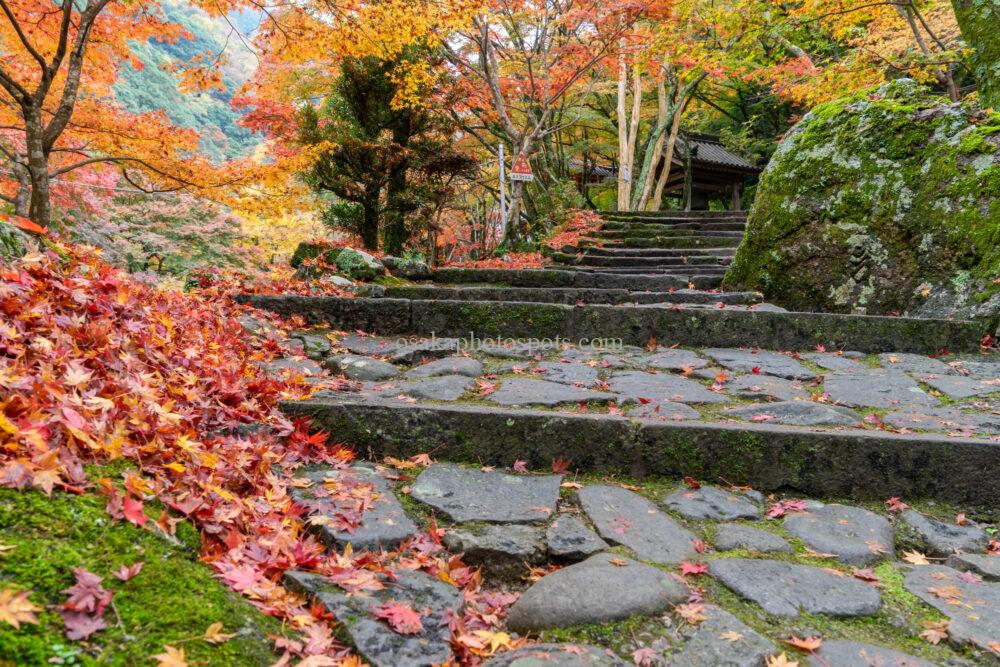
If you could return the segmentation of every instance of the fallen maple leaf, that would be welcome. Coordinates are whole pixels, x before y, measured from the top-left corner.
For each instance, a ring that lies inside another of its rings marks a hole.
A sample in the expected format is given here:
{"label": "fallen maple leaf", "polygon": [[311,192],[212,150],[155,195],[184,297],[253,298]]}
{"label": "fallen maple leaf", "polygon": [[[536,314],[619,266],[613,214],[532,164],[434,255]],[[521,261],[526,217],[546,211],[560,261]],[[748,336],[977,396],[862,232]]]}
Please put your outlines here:
{"label": "fallen maple leaf", "polygon": [[143,561],[139,561],[128,567],[123,565],[115,572],[113,574],[116,578],[124,582],[134,578],[141,570],[143,566]]}
{"label": "fallen maple leaf", "polygon": [[556,474],[563,474],[567,473],[572,462],[571,460],[562,458],[558,456],[552,460],[551,465],[552,471]]}
{"label": "fallen maple leaf", "polygon": [[164,652],[153,656],[158,662],[157,667],[188,667],[184,650],[173,647],[169,645],[164,645]]}
{"label": "fallen maple leaf", "polygon": [[805,501],[797,499],[789,499],[776,502],[771,505],[767,515],[770,518],[779,518],[790,512],[801,512],[805,511]]}
{"label": "fallen maple leaf", "polygon": [[925,565],[929,564],[929,561],[925,555],[916,551],[905,551],[903,553],[902,560],[913,565]]}
{"label": "fallen maple leaf", "polygon": [[956,515],[955,523],[960,526],[966,526],[971,522],[967,518],[964,512]]}
{"label": "fallen maple leaf", "polygon": [[696,490],[701,488],[701,483],[689,476],[685,476],[683,479],[684,483],[691,489]]}
{"label": "fallen maple leaf", "polygon": [[687,623],[692,625],[696,625],[708,619],[704,614],[704,608],[702,604],[693,603],[681,604],[676,606],[675,610],[682,619]]}
{"label": "fallen maple leaf", "polygon": [[514,462],[512,467],[513,471],[520,473],[528,473],[527,462],[519,459]]}
{"label": "fallen maple leaf", "polygon": [[72,569],[76,580],[74,585],[61,591],[70,597],[64,605],[67,610],[85,612],[100,616],[111,600],[112,592],[101,585],[102,578],[82,567]]}
{"label": "fallen maple leaf", "polygon": [[808,636],[802,639],[794,635],[787,639],[782,641],[787,644],[794,647],[811,653],[816,651],[822,644],[822,639],[816,637]]}
{"label": "fallen maple leaf", "polygon": [[392,629],[399,634],[418,634],[424,631],[420,614],[411,607],[404,603],[397,601],[381,604],[372,610],[372,616],[385,620]]}
{"label": "fallen maple leaf", "polygon": [[42,609],[33,604],[29,599],[32,591],[22,591],[16,592],[10,589],[0,589],[0,620],[19,630],[21,623],[35,624],[39,623],[35,614]]}
{"label": "fallen maple leaf", "polygon": [[236,635],[235,633],[231,634],[224,634],[222,631],[224,626],[222,622],[216,622],[209,625],[202,638],[205,641],[212,644],[219,644],[224,643]]}
{"label": "fallen maple leaf", "polygon": [[733,630],[729,630],[721,634],[720,638],[731,642],[735,642],[739,641],[743,639],[743,635]]}
{"label": "fallen maple leaf", "polygon": [[137,498],[133,498],[130,494],[126,494],[124,499],[123,510],[125,518],[129,521],[140,527],[144,526],[148,518],[143,509],[143,501]]}
{"label": "fallen maple leaf", "polygon": [[106,629],[107,625],[102,616],[89,614],[81,612],[59,609],[59,613],[63,620],[66,630],[66,637],[71,640],[76,641],[86,639],[96,632],[101,630]]}
{"label": "fallen maple leaf", "polygon": [[679,566],[682,576],[700,576],[708,573],[708,565],[705,563],[699,563],[681,562]]}
{"label": "fallen maple leaf", "polygon": [[632,655],[633,662],[636,667],[651,667],[654,663],[657,657],[656,653],[652,648],[646,647],[642,647],[635,650]]}
{"label": "fallen maple leaf", "polygon": [[891,497],[885,501],[885,504],[890,512],[901,512],[908,509],[908,505],[901,501],[900,497]]}
{"label": "fallen maple leaf", "polygon": [[775,655],[767,656],[765,661],[766,667],[799,667],[799,661],[794,661],[789,659],[783,651],[780,655]]}
{"label": "fallen maple leaf", "polygon": [[923,624],[924,629],[918,636],[935,645],[941,641],[948,638],[948,628],[951,621],[944,620],[942,621],[925,621]]}

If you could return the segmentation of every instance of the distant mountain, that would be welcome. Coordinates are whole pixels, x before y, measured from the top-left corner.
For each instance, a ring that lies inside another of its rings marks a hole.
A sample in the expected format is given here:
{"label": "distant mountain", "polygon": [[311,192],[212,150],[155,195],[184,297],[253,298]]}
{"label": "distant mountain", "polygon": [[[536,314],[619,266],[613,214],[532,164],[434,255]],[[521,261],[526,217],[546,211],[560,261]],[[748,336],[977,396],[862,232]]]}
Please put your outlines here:
{"label": "distant mountain", "polygon": [[[259,16],[249,12],[231,15],[228,20],[213,18],[187,4],[170,0],[161,4],[168,19],[185,27],[195,38],[172,44],[154,41],[137,46],[136,52],[145,65],[140,71],[126,66],[115,88],[116,97],[130,112],[139,112],[163,110],[175,125],[196,129],[202,136],[202,151],[215,161],[247,155],[261,140],[237,124],[239,113],[230,108],[230,101],[237,88],[253,74],[256,64],[255,57],[243,43],[240,36],[250,35],[259,25]],[[186,61],[196,54],[208,51],[220,54],[224,49],[227,62],[222,69],[226,90],[189,94],[178,92],[176,79],[160,67],[161,63],[176,60]]]}

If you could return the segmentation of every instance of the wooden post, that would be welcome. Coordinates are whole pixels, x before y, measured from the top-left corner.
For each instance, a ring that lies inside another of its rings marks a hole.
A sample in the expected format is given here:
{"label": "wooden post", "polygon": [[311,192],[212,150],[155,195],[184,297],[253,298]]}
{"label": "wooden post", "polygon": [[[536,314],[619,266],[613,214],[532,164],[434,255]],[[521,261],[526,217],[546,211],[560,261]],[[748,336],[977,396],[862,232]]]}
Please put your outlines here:
{"label": "wooden post", "polygon": [[734,182],[732,188],[732,211],[741,211],[741,190],[740,183],[738,180]]}

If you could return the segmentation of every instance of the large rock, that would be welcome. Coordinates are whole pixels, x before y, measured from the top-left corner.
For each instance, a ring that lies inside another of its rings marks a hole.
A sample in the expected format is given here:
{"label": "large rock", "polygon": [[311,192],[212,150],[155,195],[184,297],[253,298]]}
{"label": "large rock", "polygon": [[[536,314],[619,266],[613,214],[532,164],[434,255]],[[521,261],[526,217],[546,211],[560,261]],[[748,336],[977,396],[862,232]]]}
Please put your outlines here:
{"label": "large rock", "polygon": [[[394,580],[382,574],[378,576],[386,587],[381,590],[348,595],[327,578],[312,573],[290,570],[284,575],[284,584],[289,589],[316,599],[335,615],[339,624],[344,626],[351,641],[367,662],[376,667],[428,667],[449,662],[453,657],[450,645],[449,619],[460,611],[463,599],[460,591],[437,578],[418,571],[396,570]],[[421,614],[422,633],[402,635],[396,632],[384,621],[374,617],[373,612],[378,606],[398,601],[406,604]]]}
{"label": "large rock", "polygon": [[608,544],[596,534],[579,519],[570,515],[560,514],[550,525],[547,530],[546,537],[550,556],[563,560],[578,561],[606,548]]}
{"label": "large rock", "polygon": [[908,508],[901,514],[901,519],[916,535],[922,549],[929,554],[945,557],[958,552],[978,552],[985,550],[990,536],[980,527],[970,522],[965,525],[941,521]]}
{"label": "large rock", "polygon": [[783,526],[789,533],[799,538],[808,546],[817,552],[832,554],[844,562],[856,566],[865,566],[892,554],[894,534],[891,524],[883,517],[861,508],[836,504],[830,504],[805,512],[792,514],[786,517]]}
{"label": "large rock", "polygon": [[432,274],[429,265],[421,259],[390,256],[384,256],[381,261],[393,276],[406,279],[415,280],[423,280],[430,279]]}
{"label": "large rock", "polygon": [[381,262],[371,254],[351,248],[344,248],[337,256],[335,261],[337,266],[343,273],[356,280],[372,280],[384,274],[385,268]]}
{"label": "large rock", "polygon": [[472,565],[481,566],[487,575],[494,578],[514,578],[525,573],[530,565],[536,565],[544,560],[545,548],[541,529],[534,526],[516,525],[488,525],[480,529],[456,529],[447,531],[443,538],[444,545],[453,552],[464,553],[464,561]]}
{"label": "large rock", "polygon": [[903,582],[905,589],[950,618],[948,629],[949,638],[958,643],[969,643],[986,650],[1000,638],[1000,583],[970,580],[954,569],[939,565],[921,565],[906,575]]}
{"label": "large rock", "polygon": [[536,476],[524,475],[511,475],[493,471],[484,472],[451,464],[434,464],[423,471],[413,484],[411,491],[412,497],[434,508],[455,522],[478,521],[509,523],[534,523],[546,521],[556,510],[561,476],[555,475]]}
{"label": "large rock", "polygon": [[581,505],[604,539],[631,549],[640,559],[658,563],[675,564],[695,556],[694,542],[697,538],[660,510],[650,501],[632,492],[617,486],[607,485],[592,485],[581,489],[578,494]]}
{"label": "large rock", "polygon": [[1000,313],[1000,286],[991,281],[1000,271],[1000,135],[995,130],[1000,116],[977,110],[970,104],[953,104],[906,79],[816,107],[782,141],[762,176],[749,217],[746,234],[726,276],[727,289],[760,289],[767,299],[794,310],[881,313],[903,312],[921,316],[992,316]]}
{"label": "large rock", "polygon": [[713,486],[703,486],[697,489],[681,488],[664,498],[663,503],[688,518],[697,519],[732,520],[743,519],[758,519],[760,515],[760,508],[746,493],[736,490],[726,490]]}
{"label": "large rock", "polygon": [[[694,625],[685,624],[679,629],[685,641],[679,653],[670,656],[669,664],[687,667],[761,667],[766,657],[777,652],[777,648],[771,641],[757,633],[728,612],[713,605],[705,605],[703,609],[704,621]],[[728,639],[729,633],[736,633],[740,638],[733,640]]]}
{"label": "large rock", "polygon": [[497,654],[486,662],[482,667],[626,667],[626,663],[607,649],[603,649],[595,646],[575,644],[556,644],[543,643],[528,645],[514,650]]}
{"label": "large rock", "polygon": [[808,667],[933,667],[932,663],[896,650],[855,641],[837,640],[824,641],[819,649],[808,657]]}
{"label": "large rock", "polygon": [[877,613],[881,605],[881,597],[877,589],[854,578],[837,575],[820,568],[780,561],[731,558],[712,561],[709,566],[710,573],[739,595],[758,604],[768,613],[781,616],[796,617],[801,611],[838,617],[868,616]]}
{"label": "large rock", "polygon": [[517,632],[537,631],[552,628],[603,623],[639,615],[651,615],[660,613],[685,600],[688,594],[685,586],[669,575],[651,566],[609,554],[598,554],[584,561],[549,574],[531,586],[509,610],[508,627]]}
{"label": "large rock", "polygon": [[[311,525],[316,526],[320,538],[329,546],[341,549],[350,544],[355,551],[366,549],[376,550],[383,548],[390,551],[417,532],[417,527],[407,515],[385,479],[373,469],[362,465],[358,465],[346,469],[312,468],[300,472],[297,477],[307,481],[311,486],[293,486],[291,497],[312,515]],[[365,487],[369,488],[374,499],[367,508],[357,512],[351,502],[356,491],[366,496]],[[355,511],[358,517],[349,516]]]}
{"label": "large rock", "polygon": [[0,220],[0,261],[10,262],[23,256],[27,251],[30,245],[30,237],[26,234],[12,225]]}

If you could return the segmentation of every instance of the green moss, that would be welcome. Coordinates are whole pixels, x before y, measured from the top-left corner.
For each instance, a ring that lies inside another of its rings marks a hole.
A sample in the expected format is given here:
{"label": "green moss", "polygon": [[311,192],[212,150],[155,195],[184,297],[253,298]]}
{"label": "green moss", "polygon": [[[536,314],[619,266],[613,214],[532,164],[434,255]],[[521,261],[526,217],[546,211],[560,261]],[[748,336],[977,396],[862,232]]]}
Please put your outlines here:
{"label": "green moss", "polygon": [[[266,635],[280,633],[280,623],[265,616],[213,577],[210,569],[198,561],[198,536],[188,522],[178,524],[177,543],[123,521],[115,522],[105,512],[106,499],[98,496],[57,493],[50,499],[35,491],[0,490],[0,544],[14,547],[0,556],[0,587],[32,591],[31,601],[47,610],[38,614],[40,625],[24,625],[18,630],[0,623],[0,665],[45,665],[60,657],[64,664],[145,664],[167,644],[184,649],[191,665],[269,665],[277,658]],[[62,619],[50,608],[66,600],[61,591],[74,584],[73,567],[83,567],[104,578],[103,585],[114,591],[113,604],[104,615],[109,627],[78,643],[66,639]],[[212,645],[199,639],[210,624],[221,621],[226,632],[239,634],[224,644]],[[139,561],[145,563],[139,575],[126,582],[117,581],[111,572]]]}
{"label": "green moss", "polygon": [[966,317],[1000,291],[992,281],[1000,272],[1000,115],[982,112],[969,105],[950,105],[913,82],[904,80],[817,107],[785,138],[762,177],[748,221],[747,234],[726,276],[727,288],[759,289],[771,300],[793,309],[875,313],[910,312],[929,315],[958,313]]}

